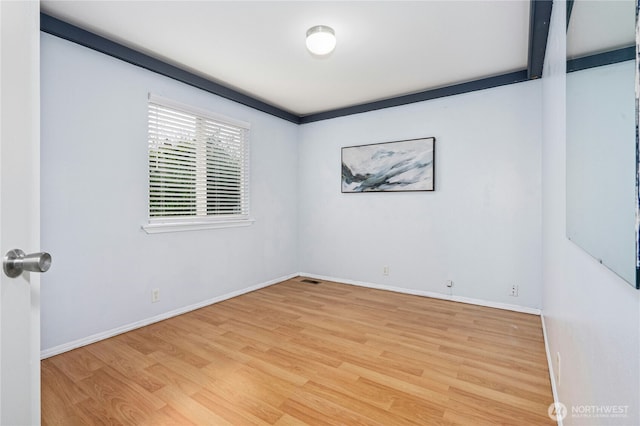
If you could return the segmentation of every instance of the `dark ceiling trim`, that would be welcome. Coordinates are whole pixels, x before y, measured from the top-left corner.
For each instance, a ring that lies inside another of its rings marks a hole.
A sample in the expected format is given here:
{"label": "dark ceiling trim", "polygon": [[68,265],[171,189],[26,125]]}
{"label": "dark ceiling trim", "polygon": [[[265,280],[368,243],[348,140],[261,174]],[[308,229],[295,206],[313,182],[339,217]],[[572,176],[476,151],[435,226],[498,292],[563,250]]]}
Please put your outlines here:
{"label": "dark ceiling trim", "polygon": [[553,1],[551,0],[531,0],[530,7],[529,49],[528,56],[528,79],[536,79],[542,76],[545,55],[549,30]]}
{"label": "dark ceiling trim", "polygon": [[527,70],[524,70],[510,73],[468,82],[425,91],[413,94],[362,104],[304,116],[301,117],[300,124],[302,124],[366,112],[418,102],[456,95],[481,90],[522,82],[527,80]]}
{"label": "dark ceiling trim", "polygon": [[214,94],[286,120],[298,124],[300,120],[298,116],[207,79],[112,41],[43,13],[40,14],[40,30],[45,32],[92,49],[132,64],[149,70],[192,86]]}
{"label": "dark ceiling trim", "polygon": [[635,60],[635,46],[628,47],[606,52],[569,60],[567,62],[567,72],[572,72],[602,66],[609,65],[630,60]]}
{"label": "dark ceiling trim", "polygon": [[574,0],[567,0],[566,3],[566,9],[567,7],[566,14],[566,28],[568,32],[569,23],[572,12],[572,11],[574,4]]}
{"label": "dark ceiling trim", "polygon": [[[523,70],[477,80],[378,101],[302,116],[296,115],[205,78],[152,57],[41,12],[41,31],[67,40],[173,79],[252,108],[297,124],[301,124],[392,107],[497,87],[522,82],[530,79],[531,70]],[[548,0],[532,0],[532,12],[534,3],[552,3]],[[540,75],[544,55],[543,51],[540,66]],[[546,47],[546,34],[544,43]]]}

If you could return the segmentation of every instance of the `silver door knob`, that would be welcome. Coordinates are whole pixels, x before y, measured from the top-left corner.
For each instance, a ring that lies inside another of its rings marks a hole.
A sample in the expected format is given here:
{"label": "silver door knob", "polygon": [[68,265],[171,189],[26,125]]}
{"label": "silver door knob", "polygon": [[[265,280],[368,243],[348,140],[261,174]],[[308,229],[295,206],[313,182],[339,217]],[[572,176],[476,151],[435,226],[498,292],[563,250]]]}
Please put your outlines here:
{"label": "silver door knob", "polygon": [[52,259],[50,254],[45,252],[26,254],[21,249],[13,249],[6,253],[3,260],[3,270],[8,277],[15,278],[22,274],[23,271],[38,272],[45,272],[50,268]]}

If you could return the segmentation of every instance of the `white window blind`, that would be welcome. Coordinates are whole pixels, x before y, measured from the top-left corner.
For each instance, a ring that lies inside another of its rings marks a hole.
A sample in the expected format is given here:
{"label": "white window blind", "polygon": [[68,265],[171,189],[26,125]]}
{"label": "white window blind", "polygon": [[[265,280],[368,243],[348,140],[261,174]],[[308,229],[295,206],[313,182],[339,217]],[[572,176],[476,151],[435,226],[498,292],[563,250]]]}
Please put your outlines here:
{"label": "white window blind", "polygon": [[222,117],[150,94],[148,124],[149,162],[149,223],[169,223],[239,219],[249,219],[249,124]]}

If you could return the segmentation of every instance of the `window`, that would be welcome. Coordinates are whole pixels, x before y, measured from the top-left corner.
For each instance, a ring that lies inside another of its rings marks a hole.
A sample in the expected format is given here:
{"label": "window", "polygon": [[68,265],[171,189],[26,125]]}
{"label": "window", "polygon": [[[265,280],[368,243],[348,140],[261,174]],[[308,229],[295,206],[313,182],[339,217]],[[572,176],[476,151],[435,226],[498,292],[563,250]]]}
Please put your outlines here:
{"label": "window", "polygon": [[233,226],[250,224],[249,213],[249,153],[248,146],[249,124],[222,117],[150,94],[148,120],[149,197],[149,224],[143,228],[149,232],[160,232],[188,229]]}

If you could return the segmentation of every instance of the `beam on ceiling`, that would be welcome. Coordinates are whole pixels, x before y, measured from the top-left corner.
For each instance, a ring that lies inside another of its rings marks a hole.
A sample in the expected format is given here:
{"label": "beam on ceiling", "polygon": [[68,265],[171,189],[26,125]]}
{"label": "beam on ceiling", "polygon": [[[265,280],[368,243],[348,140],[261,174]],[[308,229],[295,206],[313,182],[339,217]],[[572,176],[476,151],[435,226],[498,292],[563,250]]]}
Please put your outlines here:
{"label": "beam on ceiling", "polygon": [[496,76],[448,86],[416,93],[373,102],[333,110],[319,113],[302,116],[300,122],[302,124],[366,112],[418,102],[482,90],[515,83],[522,82],[527,80],[527,70],[524,70]]}
{"label": "beam on ceiling", "polygon": [[546,50],[552,8],[553,4],[553,0],[531,0],[530,13],[529,44],[528,61],[528,79],[536,79],[542,76],[544,61]]}
{"label": "beam on ceiling", "polygon": [[574,0],[567,0],[566,3],[566,9],[567,7],[566,14],[566,29],[568,30],[570,19],[572,11],[574,4]]}
{"label": "beam on ceiling", "polygon": [[239,92],[215,82],[187,71],[115,42],[43,13],[41,13],[40,27],[42,31],[92,49],[124,61],[146,69],[228,99],[297,124],[300,120],[298,116]]}
{"label": "beam on ceiling", "polygon": [[579,58],[573,59],[567,61],[567,72],[572,72],[602,66],[609,65],[630,60],[635,60],[635,46],[628,47],[606,52],[600,53]]}

